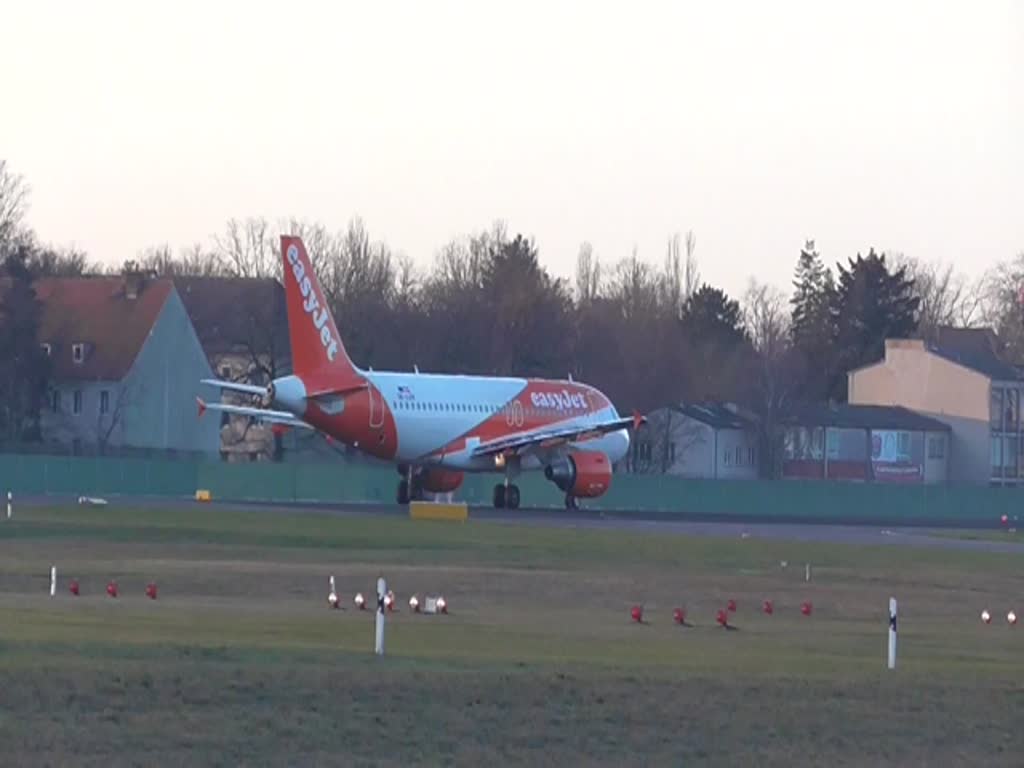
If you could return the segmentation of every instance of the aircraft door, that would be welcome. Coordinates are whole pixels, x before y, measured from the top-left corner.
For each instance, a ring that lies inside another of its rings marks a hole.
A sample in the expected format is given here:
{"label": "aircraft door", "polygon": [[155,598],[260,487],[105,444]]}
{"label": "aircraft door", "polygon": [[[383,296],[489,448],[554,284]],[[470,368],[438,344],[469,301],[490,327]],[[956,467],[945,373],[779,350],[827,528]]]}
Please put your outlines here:
{"label": "aircraft door", "polygon": [[383,426],[384,420],[384,407],[381,394],[373,384],[369,383],[368,387],[369,407],[369,426],[372,428],[379,428]]}

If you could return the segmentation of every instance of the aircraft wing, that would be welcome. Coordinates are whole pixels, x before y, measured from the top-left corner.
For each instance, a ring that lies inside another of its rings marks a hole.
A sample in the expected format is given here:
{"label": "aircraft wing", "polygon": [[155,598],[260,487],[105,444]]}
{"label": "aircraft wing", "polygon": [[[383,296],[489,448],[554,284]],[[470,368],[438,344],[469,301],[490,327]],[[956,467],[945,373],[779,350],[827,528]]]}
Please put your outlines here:
{"label": "aircraft wing", "polygon": [[635,413],[632,417],[585,425],[574,425],[559,427],[545,428],[512,434],[483,443],[473,449],[471,456],[505,454],[521,454],[533,449],[543,449],[596,438],[608,433],[630,428],[635,428],[646,422],[646,418]]}
{"label": "aircraft wing", "polygon": [[254,407],[240,406],[217,403],[207,403],[197,396],[197,401],[200,417],[207,410],[219,411],[231,414],[249,416],[262,421],[315,430],[313,426],[305,422],[288,412],[271,410]]}

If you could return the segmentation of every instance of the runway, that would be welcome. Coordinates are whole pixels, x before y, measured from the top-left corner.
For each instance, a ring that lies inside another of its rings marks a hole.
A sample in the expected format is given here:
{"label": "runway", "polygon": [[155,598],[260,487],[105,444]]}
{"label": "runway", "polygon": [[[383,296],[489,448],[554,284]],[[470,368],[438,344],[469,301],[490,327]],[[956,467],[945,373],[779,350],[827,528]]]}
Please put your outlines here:
{"label": "runway", "polygon": [[[630,531],[639,533],[855,544],[924,547],[1024,554],[1024,541],[956,538],[957,532],[981,529],[977,521],[961,520],[916,521],[912,524],[887,525],[868,520],[845,519],[826,522],[789,517],[767,520],[757,515],[696,515],[681,513],[617,510],[531,508],[500,510],[489,507],[470,507],[470,518],[508,524],[548,527]],[[409,511],[403,506],[382,503],[346,504],[307,502],[296,503],[218,500],[200,503],[193,500],[150,497],[111,497],[106,499],[108,508],[130,508],[197,509],[271,512],[284,515],[318,514],[342,517],[375,516],[406,517]],[[79,506],[78,496],[27,496],[17,500],[16,507]],[[993,534],[998,533],[998,526],[994,524],[988,530]]]}

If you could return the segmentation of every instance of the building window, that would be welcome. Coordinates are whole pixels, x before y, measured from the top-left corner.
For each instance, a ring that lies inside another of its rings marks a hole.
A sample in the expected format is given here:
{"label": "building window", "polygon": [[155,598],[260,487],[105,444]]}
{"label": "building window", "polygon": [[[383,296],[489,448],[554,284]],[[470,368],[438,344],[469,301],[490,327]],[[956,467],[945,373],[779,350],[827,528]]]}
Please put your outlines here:
{"label": "building window", "polygon": [[77,389],[74,393],[73,408],[73,412],[76,414],[80,414],[82,409],[82,391]]}
{"label": "building window", "polygon": [[755,466],[755,448],[751,445],[748,449],[749,466]]}
{"label": "building window", "polygon": [[743,452],[741,446],[737,446],[735,450],[736,454],[736,466],[743,466],[743,455],[742,457]]}
{"label": "building window", "polygon": [[55,389],[51,394],[51,409],[53,413],[58,413],[60,410],[60,391]]}
{"label": "building window", "polygon": [[51,356],[52,350],[52,346],[48,343],[41,343],[41,347],[44,353],[47,357]]}
{"label": "building window", "polygon": [[106,389],[100,392],[100,413],[104,414],[108,413],[109,409],[109,393]]}
{"label": "building window", "polygon": [[724,466],[731,466],[732,460],[733,455],[731,449],[725,449],[723,454]]}
{"label": "building window", "polygon": [[928,443],[928,458],[931,460],[943,459],[945,455],[945,438],[940,436],[934,436],[929,438]]}
{"label": "building window", "polygon": [[991,437],[991,472],[993,478],[1013,478],[1017,476],[1017,450],[1018,446],[1015,438],[995,437]]}
{"label": "building window", "polygon": [[84,344],[80,343],[76,343],[72,345],[73,362],[78,363],[82,363],[84,359]]}
{"label": "building window", "polygon": [[1013,389],[1005,390],[1004,399],[1005,422],[1004,427],[1005,431],[1012,432],[1018,431],[1019,408],[1019,390]]}
{"label": "building window", "polygon": [[223,365],[220,369],[220,375],[222,380],[226,380],[231,378],[231,370],[229,366]]}
{"label": "building window", "polygon": [[669,446],[670,462],[675,464],[676,458],[676,446],[675,442],[670,442]]}

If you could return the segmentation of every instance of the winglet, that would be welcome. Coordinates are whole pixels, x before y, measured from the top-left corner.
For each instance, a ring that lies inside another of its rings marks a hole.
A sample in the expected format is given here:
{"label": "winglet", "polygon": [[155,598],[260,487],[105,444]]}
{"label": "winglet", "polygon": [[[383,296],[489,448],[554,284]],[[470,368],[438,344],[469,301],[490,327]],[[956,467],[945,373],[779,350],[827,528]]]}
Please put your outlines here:
{"label": "winglet", "polygon": [[645,416],[641,415],[639,411],[634,410],[633,415],[633,422],[634,430],[638,429],[641,424],[645,424],[647,420]]}
{"label": "winglet", "polygon": [[198,409],[198,417],[202,417],[205,412],[206,408],[206,404],[201,398],[197,396],[196,398]]}

